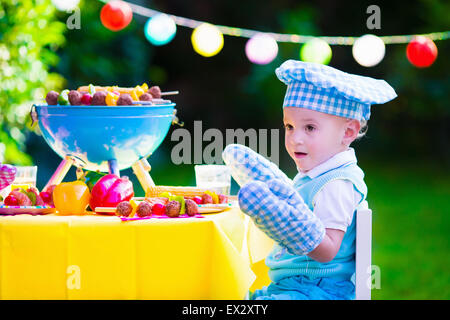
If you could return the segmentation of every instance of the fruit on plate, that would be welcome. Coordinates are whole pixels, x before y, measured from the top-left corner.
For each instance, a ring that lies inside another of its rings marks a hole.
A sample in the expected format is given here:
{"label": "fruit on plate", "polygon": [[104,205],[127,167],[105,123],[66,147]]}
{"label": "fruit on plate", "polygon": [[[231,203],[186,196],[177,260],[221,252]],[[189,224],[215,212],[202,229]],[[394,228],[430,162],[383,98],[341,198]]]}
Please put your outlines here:
{"label": "fruit on plate", "polygon": [[54,188],[57,186],[55,185],[50,185],[50,186],[45,189],[46,190],[41,191],[40,195],[44,202],[48,205],[54,207],[53,194]]}
{"label": "fruit on plate", "polygon": [[89,203],[91,209],[95,211],[95,207],[116,207],[120,202],[125,201],[130,201],[134,194],[132,182],[128,178],[127,176],[119,177],[113,174],[107,174],[98,180],[92,189],[91,196]]}
{"label": "fruit on plate", "polygon": [[203,202],[202,197],[198,196],[196,196],[191,199],[197,204],[203,204]]}
{"label": "fruit on plate", "polygon": [[132,95],[126,94],[121,94],[117,100],[117,105],[131,105],[133,104],[133,100],[131,96]]}
{"label": "fruit on plate", "polygon": [[45,99],[48,105],[99,105],[103,106],[132,105],[134,101],[147,101],[151,102],[155,99],[161,100],[162,95],[178,94],[177,91],[162,93],[159,86],[153,86],[149,88],[145,82],[144,84],[129,88],[114,86],[101,87],[90,84],[89,86],[82,86],[75,90],[64,89],[61,93],[52,90],[48,92]]}
{"label": "fruit on plate", "polygon": [[211,195],[206,193],[202,195],[202,204],[211,204],[213,203],[213,199]]}
{"label": "fruit on plate", "polygon": [[92,95],[88,93],[86,93],[82,95],[81,100],[81,104],[86,105],[91,105],[92,101]]}
{"label": "fruit on plate", "polygon": [[14,195],[10,194],[4,199],[4,204],[8,206],[17,206],[19,205],[19,201],[18,200]]}
{"label": "fruit on plate", "polygon": [[140,87],[141,86],[137,86],[132,90],[131,90],[130,94],[131,98],[135,101],[139,101],[139,97],[146,92],[145,91],[145,90]]}
{"label": "fruit on plate", "polygon": [[69,94],[69,90],[68,89],[64,89],[59,95],[57,99],[57,103],[60,105],[68,105],[70,104],[68,94]]}
{"label": "fruit on plate", "polygon": [[175,201],[179,202],[180,206],[180,210],[179,214],[184,214],[185,212],[185,199],[183,196],[179,195],[174,195],[169,192],[162,192],[162,193],[158,195],[158,197],[163,198],[167,198],[169,203],[171,201]]}
{"label": "fruit on plate", "polygon": [[186,210],[185,202],[185,198],[182,196],[173,196],[168,199],[171,201],[177,201],[180,205],[180,210],[179,214],[184,214]]}
{"label": "fruit on plate", "polygon": [[218,194],[219,204],[229,203],[228,202],[228,198],[227,196],[222,194]]}
{"label": "fruit on plate", "polygon": [[152,207],[148,202],[144,201],[142,201],[138,206],[136,211],[136,215],[140,217],[144,217],[149,216],[152,214]]}
{"label": "fruit on plate", "polygon": [[45,205],[45,203],[39,193],[39,191],[38,189],[34,187],[31,187],[27,189],[26,192],[28,196],[32,201],[32,205],[37,206],[41,206]]}
{"label": "fruit on plate", "polygon": [[151,94],[153,96],[151,97],[157,98],[161,98],[161,90],[159,86],[152,86],[147,92]]}
{"label": "fruit on plate", "polygon": [[197,203],[190,199],[185,199],[186,214],[189,216],[194,216],[194,215],[199,213]]}
{"label": "fruit on plate", "polygon": [[144,201],[150,204],[151,208],[151,213],[157,215],[165,215],[166,205],[169,201],[169,198],[164,197],[160,197],[148,198],[150,197],[144,199]]}
{"label": "fruit on plate", "polygon": [[53,91],[49,91],[46,96],[46,101],[48,105],[56,105],[58,104],[58,100],[59,94],[58,92],[51,90]]}
{"label": "fruit on plate", "polygon": [[152,214],[157,215],[161,215],[161,216],[165,214],[166,210],[166,205],[159,203],[155,203],[152,207]]}
{"label": "fruit on plate", "polygon": [[107,106],[116,106],[119,98],[119,96],[112,92],[108,92],[105,98],[105,102]]}
{"label": "fruit on plate", "polygon": [[169,201],[169,198],[167,197],[151,197],[153,198],[148,197],[143,200],[146,201],[151,205],[157,204],[161,204],[165,206]]}
{"label": "fruit on plate", "polygon": [[178,217],[180,214],[181,209],[181,205],[180,202],[173,200],[166,205],[166,210],[165,214],[170,217]]}
{"label": "fruit on plate", "polygon": [[115,214],[118,216],[122,216],[126,217],[130,216],[133,210],[133,208],[130,202],[126,201],[122,201],[117,205]]}
{"label": "fruit on plate", "polygon": [[218,204],[219,202],[219,198],[217,194],[215,192],[207,190],[206,192],[205,190],[205,194],[207,194],[211,196],[212,198],[213,204]]}
{"label": "fruit on plate", "polygon": [[90,197],[91,197],[88,186],[83,182],[78,180],[71,182],[65,182],[61,183],[54,188],[53,193],[53,199],[54,203],[59,215],[83,215],[89,202]]}
{"label": "fruit on plate", "polygon": [[45,203],[50,205],[54,205],[52,197],[52,194],[48,193],[50,192],[43,191],[41,193],[40,191],[40,196]]}
{"label": "fruit on plate", "polygon": [[5,199],[3,204],[10,206],[41,206],[45,205],[45,203],[40,195],[38,189],[31,187],[26,190],[21,188],[17,188],[11,191]]}
{"label": "fruit on plate", "polygon": [[92,98],[91,105],[102,105],[102,106],[106,105],[105,98],[106,100],[107,92],[103,91],[99,91],[94,93]]}
{"label": "fruit on plate", "polygon": [[149,93],[145,93],[139,96],[139,101],[152,101],[153,98],[151,94]]}
{"label": "fruit on plate", "polygon": [[17,202],[19,206],[32,206],[32,202],[31,200],[23,189],[18,188],[13,190],[12,190],[9,195],[11,195],[18,200],[17,201]]}
{"label": "fruit on plate", "polygon": [[75,90],[70,90],[69,94],[68,92],[68,98],[71,106],[72,105],[81,105],[81,100],[82,94],[79,92]]}

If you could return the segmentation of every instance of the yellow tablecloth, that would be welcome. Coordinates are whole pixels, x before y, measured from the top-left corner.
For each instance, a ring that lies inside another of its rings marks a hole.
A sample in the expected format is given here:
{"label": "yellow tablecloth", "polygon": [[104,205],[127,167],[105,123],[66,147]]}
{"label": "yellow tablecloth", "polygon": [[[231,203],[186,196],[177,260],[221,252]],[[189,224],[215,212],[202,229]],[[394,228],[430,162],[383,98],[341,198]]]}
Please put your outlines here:
{"label": "yellow tablecloth", "polygon": [[264,264],[264,259],[274,243],[254,226],[253,222],[238,209],[231,209],[222,213],[207,215],[203,218],[171,219],[153,219],[123,222],[116,216],[57,216],[53,215],[37,216],[26,215],[0,216],[0,299],[243,299],[247,291],[268,284],[267,268]]}

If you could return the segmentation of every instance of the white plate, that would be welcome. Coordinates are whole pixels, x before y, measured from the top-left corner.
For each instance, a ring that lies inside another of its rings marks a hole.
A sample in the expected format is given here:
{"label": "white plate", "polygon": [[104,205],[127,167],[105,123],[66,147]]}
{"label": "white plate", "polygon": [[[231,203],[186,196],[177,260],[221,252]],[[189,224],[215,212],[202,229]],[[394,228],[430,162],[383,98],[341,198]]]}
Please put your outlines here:
{"label": "white plate", "polygon": [[200,215],[201,214],[218,213],[223,211],[229,208],[233,207],[233,203],[226,203],[222,204],[202,204],[198,205]]}
{"label": "white plate", "polygon": [[55,208],[54,208],[47,206],[12,206],[0,205],[0,215],[9,215],[26,214],[30,214],[34,215],[41,214],[47,214],[56,212]]}

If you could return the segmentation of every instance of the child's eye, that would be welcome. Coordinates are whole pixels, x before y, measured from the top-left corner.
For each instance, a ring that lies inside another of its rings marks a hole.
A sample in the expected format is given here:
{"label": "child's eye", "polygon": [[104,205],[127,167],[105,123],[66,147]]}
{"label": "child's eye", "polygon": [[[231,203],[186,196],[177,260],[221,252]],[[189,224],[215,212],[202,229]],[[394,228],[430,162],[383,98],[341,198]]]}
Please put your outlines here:
{"label": "child's eye", "polygon": [[293,128],[293,126],[289,124],[285,124],[284,126],[286,130],[292,130]]}
{"label": "child's eye", "polygon": [[312,125],[306,125],[305,128],[306,131],[308,132],[312,132],[317,129]]}

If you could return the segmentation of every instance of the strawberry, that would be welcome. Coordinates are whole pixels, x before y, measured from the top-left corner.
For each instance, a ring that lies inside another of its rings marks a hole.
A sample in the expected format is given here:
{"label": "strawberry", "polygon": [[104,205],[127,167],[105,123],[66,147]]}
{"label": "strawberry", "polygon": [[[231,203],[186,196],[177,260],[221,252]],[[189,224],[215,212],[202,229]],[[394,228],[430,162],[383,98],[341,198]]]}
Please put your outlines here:
{"label": "strawberry", "polygon": [[163,204],[159,203],[155,203],[152,207],[152,213],[156,215],[164,215],[166,210],[166,206]]}
{"label": "strawberry", "polygon": [[23,192],[19,191],[22,189],[16,189],[12,191],[9,194],[16,198],[19,206],[32,206],[32,202],[28,196]]}
{"label": "strawberry", "polygon": [[40,193],[41,198],[43,199],[45,203],[53,207],[54,207],[53,196],[53,191],[56,186],[57,185],[52,185]]}
{"label": "strawberry", "polygon": [[42,206],[46,204],[45,203],[39,193],[38,189],[34,187],[30,187],[27,191],[27,193],[32,193],[34,194],[36,199],[34,205],[38,206]]}
{"label": "strawberry", "polygon": [[10,194],[10,195],[7,196],[4,201],[4,204],[8,206],[17,206],[18,204],[18,200],[14,196]]}
{"label": "strawberry", "polygon": [[42,191],[41,193],[40,191],[40,196],[42,199],[46,204],[50,204],[51,201],[52,203],[52,195],[48,192]]}
{"label": "strawberry", "polygon": [[228,200],[227,196],[223,195],[224,194],[219,194],[218,197],[219,198],[219,202],[220,204],[227,203],[228,201]]}
{"label": "strawberry", "polygon": [[91,105],[92,99],[92,95],[91,95],[87,93],[83,95],[82,95],[81,99],[81,103],[84,105]]}
{"label": "strawberry", "polygon": [[202,197],[198,196],[193,197],[192,199],[197,205],[199,204],[203,204],[203,202]]}

